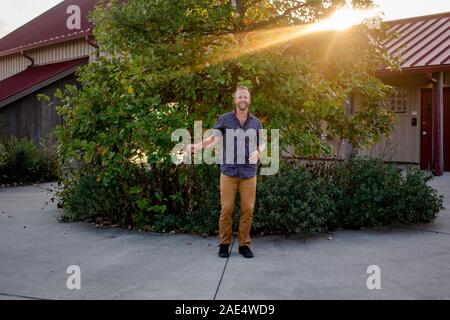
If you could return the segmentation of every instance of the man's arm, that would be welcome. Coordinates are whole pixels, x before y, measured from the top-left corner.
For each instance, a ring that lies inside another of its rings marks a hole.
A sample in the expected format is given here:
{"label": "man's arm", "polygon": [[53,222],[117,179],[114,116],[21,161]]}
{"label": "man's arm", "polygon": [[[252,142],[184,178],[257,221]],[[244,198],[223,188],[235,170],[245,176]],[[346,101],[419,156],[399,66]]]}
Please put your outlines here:
{"label": "man's arm", "polygon": [[265,150],[266,146],[264,142],[263,144],[258,145],[258,149],[259,153],[261,153]]}
{"label": "man's arm", "polygon": [[191,153],[195,153],[203,149],[207,149],[211,148],[217,143],[219,139],[214,135],[211,135],[211,136],[196,144],[192,144],[188,145],[187,149],[190,150]]}
{"label": "man's arm", "polygon": [[[201,142],[196,144],[191,144],[187,146],[187,150],[191,152],[191,153],[195,153],[200,150],[212,148],[220,139],[220,135],[218,136],[214,133],[205,139]],[[223,123],[224,119],[223,114],[217,121],[212,129],[219,130],[223,133],[224,124]]]}
{"label": "man's arm", "polygon": [[260,161],[261,156],[259,155],[264,151],[265,147],[265,143],[258,145],[257,150],[256,150],[250,155],[249,159],[249,163],[252,164],[256,164],[259,159]]}
{"label": "man's arm", "polygon": [[[252,153],[249,158],[249,163],[252,164],[256,164],[261,158],[261,154],[265,149],[266,148],[265,141],[263,136],[261,136],[261,132],[259,131],[258,134],[258,142],[261,142],[258,146],[256,150],[253,152]],[[260,121],[258,121],[259,123],[258,130],[263,129]]]}

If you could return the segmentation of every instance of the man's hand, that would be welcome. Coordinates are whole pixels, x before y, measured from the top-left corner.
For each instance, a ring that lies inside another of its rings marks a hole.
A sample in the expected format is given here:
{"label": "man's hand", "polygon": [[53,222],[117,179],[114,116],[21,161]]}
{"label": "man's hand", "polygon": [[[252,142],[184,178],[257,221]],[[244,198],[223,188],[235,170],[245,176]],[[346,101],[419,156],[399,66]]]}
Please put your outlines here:
{"label": "man's hand", "polygon": [[196,144],[189,144],[186,148],[187,152],[191,154],[196,154],[198,152],[199,148],[200,147]]}
{"label": "man's hand", "polygon": [[186,150],[189,154],[195,154],[203,149],[211,148],[219,141],[214,135],[211,136],[207,138],[203,141],[196,144],[191,144],[187,145]]}
{"label": "man's hand", "polygon": [[188,144],[186,148],[186,151],[190,153],[191,154],[195,154],[199,151],[201,150],[201,143],[196,143],[198,144]]}
{"label": "man's hand", "polygon": [[256,150],[250,155],[249,159],[249,163],[252,164],[257,164],[258,160],[260,159],[260,155],[258,150]]}

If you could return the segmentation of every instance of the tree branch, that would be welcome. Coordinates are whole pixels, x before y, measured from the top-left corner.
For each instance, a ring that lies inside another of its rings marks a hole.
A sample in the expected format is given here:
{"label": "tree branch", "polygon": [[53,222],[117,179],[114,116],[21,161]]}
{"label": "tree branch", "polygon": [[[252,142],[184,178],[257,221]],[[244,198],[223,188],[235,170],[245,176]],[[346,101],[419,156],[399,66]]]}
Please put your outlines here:
{"label": "tree branch", "polygon": [[254,24],[250,25],[249,27],[244,30],[246,31],[251,31],[259,28],[263,28],[273,24],[285,18],[290,14],[295,11],[307,6],[307,3],[303,2],[301,2],[295,6],[288,9],[286,11],[279,15],[274,17],[274,18]]}
{"label": "tree branch", "polygon": [[262,2],[262,0],[252,0],[252,1],[248,3],[245,5],[244,6],[244,13],[251,7],[257,4]]}

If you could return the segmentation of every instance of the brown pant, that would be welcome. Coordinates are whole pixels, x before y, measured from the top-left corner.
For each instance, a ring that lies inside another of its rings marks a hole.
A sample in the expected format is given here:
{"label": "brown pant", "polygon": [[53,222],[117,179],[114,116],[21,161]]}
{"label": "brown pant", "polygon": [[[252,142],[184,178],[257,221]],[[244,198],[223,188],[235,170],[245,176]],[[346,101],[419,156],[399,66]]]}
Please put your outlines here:
{"label": "brown pant", "polygon": [[235,204],[235,197],[238,190],[240,194],[240,218],[238,236],[239,246],[246,245],[250,245],[250,233],[256,197],[256,176],[248,179],[227,176],[221,173],[220,182],[221,204],[221,208],[219,224],[219,235],[221,244],[230,244],[232,239],[232,221]]}

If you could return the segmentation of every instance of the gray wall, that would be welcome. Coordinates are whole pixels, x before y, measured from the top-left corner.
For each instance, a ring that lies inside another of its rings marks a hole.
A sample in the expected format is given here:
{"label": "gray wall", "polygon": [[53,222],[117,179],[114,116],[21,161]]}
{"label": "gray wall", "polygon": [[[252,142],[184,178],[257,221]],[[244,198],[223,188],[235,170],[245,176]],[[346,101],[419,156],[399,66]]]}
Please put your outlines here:
{"label": "gray wall", "polygon": [[55,82],[5,106],[0,108],[1,134],[8,136],[15,136],[19,138],[27,137],[37,142],[43,137],[48,136],[52,129],[57,125],[63,123],[62,119],[57,113],[54,107],[47,107],[48,102],[44,101],[40,101],[35,97],[39,92],[48,95],[54,101],[58,101],[53,95],[57,87],[64,91],[64,84],[76,84],[74,73]]}

